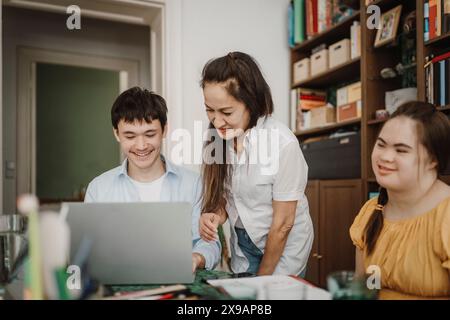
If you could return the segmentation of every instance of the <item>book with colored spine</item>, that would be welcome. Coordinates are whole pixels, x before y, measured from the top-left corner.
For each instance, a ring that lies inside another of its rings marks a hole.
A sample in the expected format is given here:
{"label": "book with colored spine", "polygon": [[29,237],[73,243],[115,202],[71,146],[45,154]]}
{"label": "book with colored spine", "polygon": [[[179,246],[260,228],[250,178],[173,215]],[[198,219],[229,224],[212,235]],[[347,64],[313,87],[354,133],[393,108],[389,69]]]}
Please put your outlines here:
{"label": "book with colored spine", "polygon": [[305,39],[305,0],[294,0],[294,43],[300,43],[304,41]]}
{"label": "book with colored spine", "polygon": [[424,4],[424,42],[429,41],[430,37],[429,26],[429,3],[427,0]]}

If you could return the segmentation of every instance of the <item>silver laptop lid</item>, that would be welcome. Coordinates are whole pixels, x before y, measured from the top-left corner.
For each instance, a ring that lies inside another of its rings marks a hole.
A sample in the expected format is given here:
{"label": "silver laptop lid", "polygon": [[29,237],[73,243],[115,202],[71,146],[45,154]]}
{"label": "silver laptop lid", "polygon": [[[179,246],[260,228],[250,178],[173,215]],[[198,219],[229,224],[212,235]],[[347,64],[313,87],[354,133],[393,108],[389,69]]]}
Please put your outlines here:
{"label": "silver laptop lid", "polygon": [[192,206],[188,203],[142,203],[66,203],[68,210],[67,219],[71,232],[71,252],[72,260],[84,236],[92,242],[92,248],[88,260],[88,269],[91,276],[103,284],[157,284],[192,283],[194,279],[192,272],[192,253],[191,216]]}

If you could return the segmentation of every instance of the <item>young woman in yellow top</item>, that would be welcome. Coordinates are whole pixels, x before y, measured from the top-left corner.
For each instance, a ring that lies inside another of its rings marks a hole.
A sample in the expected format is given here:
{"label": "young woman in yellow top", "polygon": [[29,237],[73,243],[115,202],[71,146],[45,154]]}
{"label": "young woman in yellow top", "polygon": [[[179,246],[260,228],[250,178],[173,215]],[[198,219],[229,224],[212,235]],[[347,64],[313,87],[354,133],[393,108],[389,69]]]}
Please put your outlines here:
{"label": "young woman in yellow top", "polygon": [[371,200],[364,205],[350,229],[350,235],[356,248],[356,274],[364,274],[368,267],[372,265],[378,266],[381,273],[381,282],[380,299],[410,299],[431,298],[450,299],[450,187],[439,179],[438,175],[442,173],[449,161],[450,147],[450,123],[448,118],[431,104],[420,102],[410,102],[400,107],[384,125],[378,137],[372,153],[372,167],[378,183],[381,187],[379,197]]}

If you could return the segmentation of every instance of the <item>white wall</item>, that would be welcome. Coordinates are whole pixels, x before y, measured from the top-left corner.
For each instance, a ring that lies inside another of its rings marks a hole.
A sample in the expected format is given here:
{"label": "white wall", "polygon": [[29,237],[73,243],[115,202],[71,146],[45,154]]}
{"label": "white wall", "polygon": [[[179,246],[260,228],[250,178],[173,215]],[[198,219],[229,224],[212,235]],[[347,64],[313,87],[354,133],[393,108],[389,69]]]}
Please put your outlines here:
{"label": "white wall", "polygon": [[[172,48],[169,43],[169,49],[179,50],[181,57],[181,89],[177,89],[181,97],[180,102],[174,106],[169,104],[169,113],[177,112],[169,119],[174,119],[173,124],[178,124],[192,132],[194,120],[202,120],[206,122],[206,117],[203,104],[203,98],[199,83],[203,66],[209,59],[225,55],[231,51],[241,51],[250,54],[257,60],[272,91],[275,108],[274,116],[288,125],[289,121],[290,63],[289,49],[287,41],[287,7],[290,0],[168,0],[168,9],[176,5],[181,6],[178,16],[181,21],[173,21],[169,11],[168,20],[169,28],[174,25],[181,29],[169,32],[169,41],[172,36],[172,45],[179,48]],[[169,77],[177,81],[176,76],[169,73]],[[179,72],[178,69],[171,72]]]}
{"label": "white wall", "polygon": [[0,183],[0,214],[4,213],[3,212],[3,180],[3,114],[2,99],[3,95],[2,90],[3,86],[2,82],[3,78],[3,64],[1,63],[2,59],[3,50],[2,49],[2,42],[3,44],[2,35],[3,34],[2,27],[3,23],[2,18],[2,1],[0,0]]}

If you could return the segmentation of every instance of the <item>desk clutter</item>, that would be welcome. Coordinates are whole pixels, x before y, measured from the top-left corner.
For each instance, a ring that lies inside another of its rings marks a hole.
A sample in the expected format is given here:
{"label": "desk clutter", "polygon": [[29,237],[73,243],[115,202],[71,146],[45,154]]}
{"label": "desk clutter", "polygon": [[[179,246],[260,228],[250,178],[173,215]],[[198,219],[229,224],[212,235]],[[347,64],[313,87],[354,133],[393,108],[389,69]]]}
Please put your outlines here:
{"label": "desk clutter", "polygon": [[301,279],[296,277],[283,275],[271,275],[269,276],[264,276],[234,279],[228,279],[210,280],[207,282],[216,287],[221,287],[235,299],[241,299],[254,298],[260,300],[330,300],[331,296],[327,291],[316,287]]}
{"label": "desk clutter", "polygon": [[63,300],[76,299],[80,298],[82,290],[78,290],[76,280],[71,287],[70,273],[73,271],[77,277],[77,270],[73,270],[68,264],[70,245],[70,230],[63,216],[57,212],[49,211],[39,212],[39,201],[35,195],[26,194],[19,197],[17,204],[19,212],[27,218],[27,230],[24,243],[20,248],[16,248],[19,252],[16,262],[11,273],[5,283],[14,281],[19,269],[23,268],[24,274],[23,299],[28,300],[59,299]]}
{"label": "desk clutter", "polygon": [[[38,212],[39,206],[38,199],[33,195],[21,195],[18,200],[18,206],[20,213],[27,216],[27,245],[23,247],[18,261],[24,264],[24,274],[23,299],[28,300],[184,300],[318,300],[343,299],[342,295],[338,296],[335,284],[332,293],[317,287],[297,276],[278,275],[258,276],[254,274],[244,273],[235,274],[218,270],[197,270],[193,283],[181,284],[104,285],[89,277],[87,266],[87,258],[91,251],[92,243],[88,241],[82,242],[73,258],[69,261],[70,253],[70,231],[66,219],[68,213],[63,205],[60,212]],[[353,299],[365,299],[374,297],[360,294],[360,289],[355,291],[353,278],[346,276],[345,281],[339,280],[338,292],[346,294],[344,298]],[[347,271],[346,275],[353,275],[352,271]],[[79,270],[75,270],[74,266],[79,266]],[[6,282],[15,280],[10,278]],[[6,223],[1,223],[2,228]],[[11,274],[16,274],[14,269]]]}

